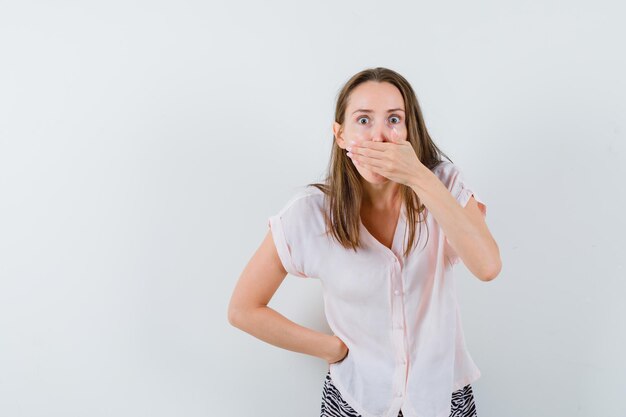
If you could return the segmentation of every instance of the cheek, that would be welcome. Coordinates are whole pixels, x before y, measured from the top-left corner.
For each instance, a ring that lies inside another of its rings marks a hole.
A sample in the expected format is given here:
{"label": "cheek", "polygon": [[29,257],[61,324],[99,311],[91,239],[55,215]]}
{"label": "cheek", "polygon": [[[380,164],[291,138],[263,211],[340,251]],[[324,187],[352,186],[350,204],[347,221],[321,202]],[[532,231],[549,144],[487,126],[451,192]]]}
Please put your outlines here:
{"label": "cheek", "polygon": [[350,137],[350,140],[353,140],[357,142],[358,143],[364,142],[370,140],[369,137],[370,136],[366,134],[361,132],[357,132]]}
{"label": "cheek", "polygon": [[351,128],[346,129],[344,138],[349,141],[349,140],[362,141],[367,140],[368,136],[368,132],[366,128],[365,127],[353,126],[349,127]]}

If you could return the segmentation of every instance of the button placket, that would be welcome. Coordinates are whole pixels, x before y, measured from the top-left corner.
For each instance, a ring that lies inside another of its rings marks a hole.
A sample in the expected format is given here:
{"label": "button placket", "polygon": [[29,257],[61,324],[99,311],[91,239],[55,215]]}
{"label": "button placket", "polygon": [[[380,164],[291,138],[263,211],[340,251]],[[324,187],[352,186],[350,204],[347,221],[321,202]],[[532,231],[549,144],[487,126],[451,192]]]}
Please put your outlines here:
{"label": "button placket", "polygon": [[391,267],[391,290],[393,291],[392,300],[392,311],[393,337],[396,348],[397,367],[395,372],[398,383],[395,383],[396,397],[402,397],[406,386],[406,377],[408,369],[406,355],[405,336],[403,321],[404,323],[404,292],[403,288],[401,266],[396,257],[394,255]]}
{"label": "button placket", "polygon": [[[399,329],[403,329],[403,298],[402,296],[404,293],[402,286],[402,273],[397,274],[398,264],[392,265],[392,280],[394,299],[394,303],[397,307],[398,315],[394,314],[395,323],[394,324],[394,328]],[[397,262],[397,258],[392,258]]]}

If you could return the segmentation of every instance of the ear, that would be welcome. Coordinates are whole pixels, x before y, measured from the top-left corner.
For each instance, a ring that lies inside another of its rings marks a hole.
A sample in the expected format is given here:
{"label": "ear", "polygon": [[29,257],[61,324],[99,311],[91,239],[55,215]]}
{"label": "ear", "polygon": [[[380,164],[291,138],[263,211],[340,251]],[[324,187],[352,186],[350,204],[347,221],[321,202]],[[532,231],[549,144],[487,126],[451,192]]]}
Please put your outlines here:
{"label": "ear", "polygon": [[340,148],[345,149],[346,145],[345,146],[345,141],[343,138],[343,132],[341,124],[334,122],[333,125],[333,131],[336,143]]}

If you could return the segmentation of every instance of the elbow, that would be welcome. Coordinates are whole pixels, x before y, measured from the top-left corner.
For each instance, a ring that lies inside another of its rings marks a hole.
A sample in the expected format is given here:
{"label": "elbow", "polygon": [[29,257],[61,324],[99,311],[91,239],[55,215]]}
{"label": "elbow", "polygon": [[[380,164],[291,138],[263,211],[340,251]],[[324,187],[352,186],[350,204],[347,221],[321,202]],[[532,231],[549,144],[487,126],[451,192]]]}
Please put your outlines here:
{"label": "elbow", "polygon": [[486,282],[491,281],[497,277],[501,271],[502,267],[502,263],[499,249],[497,244],[494,240],[494,246],[490,254],[490,261],[486,265],[478,278]]}
{"label": "elbow", "polygon": [[240,328],[241,324],[241,318],[242,314],[241,309],[240,309],[233,307],[229,307],[227,314],[227,318],[230,325],[234,326],[232,327]]}
{"label": "elbow", "polygon": [[500,259],[498,258],[497,262],[496,262],[488,269],[483,272],[479,277],[481,280],[486,282],[491,281],[497,277],[501,271],[502,267],[502,263]]}
{"label": "elbow", "polygon": [[487,282],[491,281],[497,277],[498,273],[488,273],[490,274],[485,274],[481,275],[480,280],[486,282]]}
{"label": "elbow", "polygon": [[243,307],[229,307],[227,315],[228,321],[232,326],[243,330],[243,329],[247,327],[246,323],[251,316],[257,309],[254,307]]}
{"label": "elbow", "polygon": [[236,312],[234,309],[230,308],[229,308],[227,312],[227,319],[229,324],[235,327],[237,327],[236,324],[236,320],[237,320],[236,316]]}

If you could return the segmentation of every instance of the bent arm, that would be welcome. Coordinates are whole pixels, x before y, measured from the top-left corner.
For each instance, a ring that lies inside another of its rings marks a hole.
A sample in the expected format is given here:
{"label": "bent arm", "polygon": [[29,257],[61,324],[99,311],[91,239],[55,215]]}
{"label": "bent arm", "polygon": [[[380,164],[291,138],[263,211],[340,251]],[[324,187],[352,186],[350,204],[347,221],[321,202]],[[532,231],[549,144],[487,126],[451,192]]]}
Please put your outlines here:
{"label": "bent arm", "polygon": [[345,354],[343,343],[337,337],[316,331],[300,325],[290,320],[267,305],[287,274],[279,258],[270,230],[266,235],[262,243],[246,266],[237,283],[231,298],[228,309],[228,320],[230,324],[268,343],[281,348],[318,357],[331,363]]}
{"label": "bent arm", "polygon": [[433,215],[447,237],[450,244],[470,271],[478,278],[483,281],[489,281],[495,278],[500,273],[502,265],[499,248],[485,221],[475,198],[471,196],[466,207],[462,207],[442,182],[430,170],[425,169],[422,176],[416,178],[415,182],[411,186],[418,195],[420,199]]}
{"label": "bent arm", "polygon": [[290,320],[272,308],[264,306],[241,311],[232,315],[231,324],[236,327],[254,336],[259,339],[278,347],[292,351],[311,355],[333,363],[338,349],[335,337],[302,326]]}

